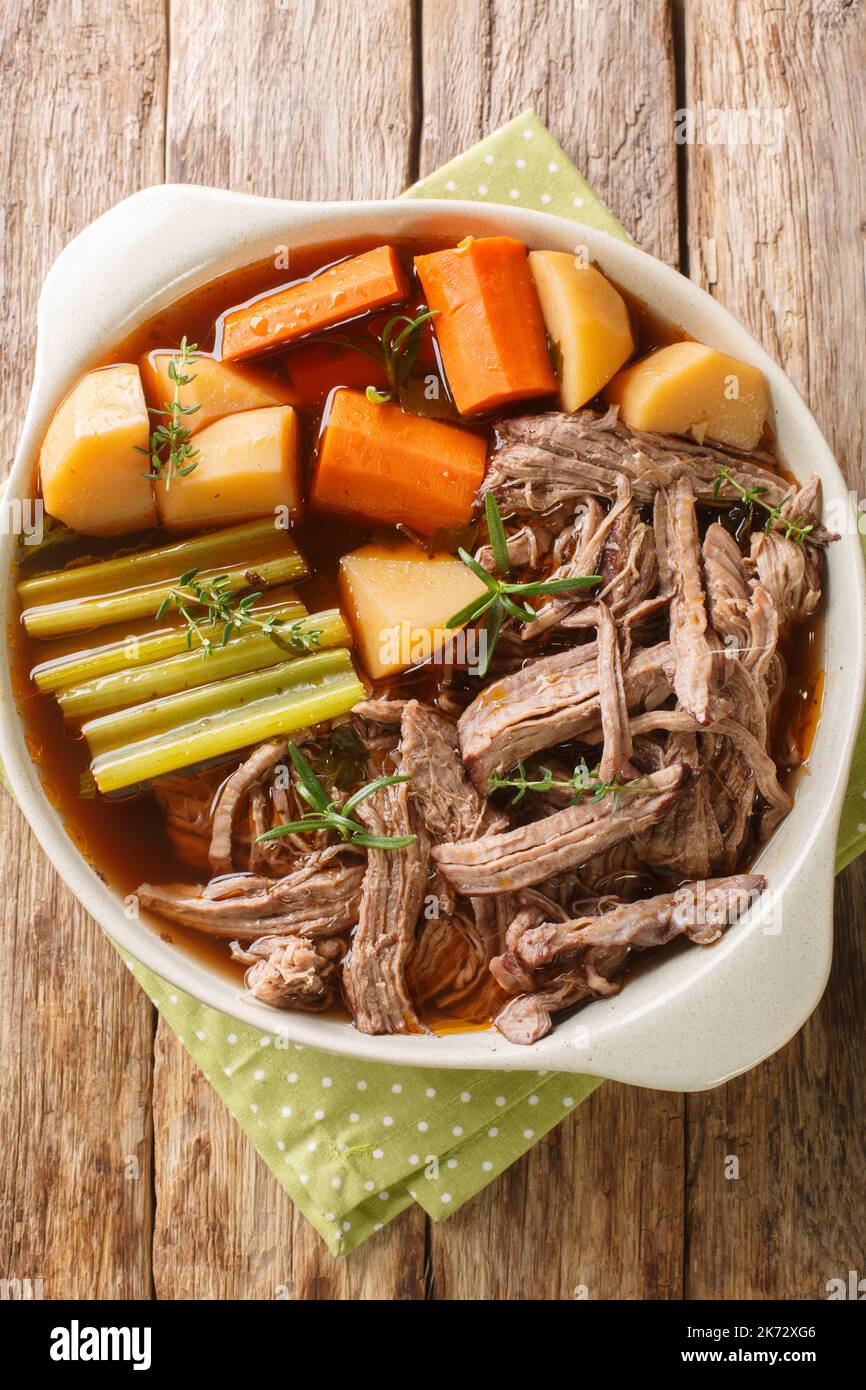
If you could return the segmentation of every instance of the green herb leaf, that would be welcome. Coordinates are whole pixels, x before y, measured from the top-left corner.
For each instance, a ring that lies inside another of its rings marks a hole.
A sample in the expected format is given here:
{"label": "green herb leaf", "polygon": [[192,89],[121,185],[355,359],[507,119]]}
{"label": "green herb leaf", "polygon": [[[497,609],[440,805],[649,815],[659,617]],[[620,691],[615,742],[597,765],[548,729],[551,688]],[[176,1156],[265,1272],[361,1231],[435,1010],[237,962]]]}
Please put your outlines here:
{"label": "green herb leaf", "polygon": [[485,498],[485,511],[490,544],[496,566],[501,578],[489,574],[471,554],[460,546],[457,553],[465,566],[484,583],[487,592],[466,605],[446,621],[445,627],[450,630],[485,617],[486,646],[479,667],[479,675],[486,675],[504,619],[508,616],[520,622],[531,622],[538,616],[530,604],[519,601],[527,596],[557,594],[586,588],[601,582],[601,576],[579,576],[523,583],[508,582],[509,565],[506,535],[500,512],[493,493],[489,491]]}
{"label": "green herb leaf", "polygon": [[736,490],[745,506],[757,506],[769,513],[763,529],[769,535],[779,521],[785,526],[784,534],[786,538],[803,544],[814,529],[814,523],[807,524],[803,518],[797,517],[788,518],[782,510],[785,502],[773,506],[762,499],[767,489],[756,484],[747,488],[740,484],[727,467],[721,467],[713,482],[713,497],[717,500],[723,484],[727,483]]}
{"label": "green herb leaf", "polygon": [[328,809],[330,802],[327,792],[296,744],[289,742],[288,747],[288,752],[298,779],[300,793],[317,811],[324,811]]}
{"label": "green herb leaf", "polygon": [[361,847],[394,850],[402,849],[415,842],[418,836],[381,837],[368,834],[363,825],[352,817],[351,813],[362,801],[386,787],[408,782],[410,778],[405,773],[380,777],[360,788],[340,807],[330,798],[327,791],[309,763],[295,743],[289,742],[288,751],[297,779],[297,793],[315,809],[301,820],[278,826],[258,836],[258,840],[268,841],[293,833],[314,833],[322,829],[338,834],[342,840]]}
{"label": "green herb leaf", "polygon": [[352,837],[352,843],[367,848],[392,851],[406,848],[417,841],[416,834],[398,837],[380,837],[362,832]]}
{"label": "green herb leaf", "polygon": [[506,534],[499,509],[493,492],[488,492],[485,498],[485,512],[490,543],[496,568],[501,576],[507,576],[510,566]]}
{"label": "green herb leaf", "polygon": [[348,816],[357,805],[381,789],[391,786],[408,782],[410,778],[406,773],[388,776],[383,776],[364,786],[347,799],[342,808],[343,814]]}
{"label": "green herb leaf", "polygon": [[[234,633],[250,628],[260,631],[282,649],[293,654],[299,651],[316,649],[322,629],[305,630],[297,625],[303,622],[301,618],[287,625],[284,632],[279,626],[285,622],[282,614],[272,614],[261,620],[251,611],[254,603],[263,596],[260,589],[243,596],[230,592],[230,578],[225,574],[199,580],[197,569],[190,569],[180,576],[177,584],[161,602],[155,616],[158,621],[170,610],[175,609],[187,624],[187,646],[191,649],[194,637],[201,647],[204,657],[219,647],[225,647]],[[218,640],[212,640],[203,629],[203,622],[212,628],[223,626]]]}
{"label": "green herb leaf", "polygon": [[388,390],[381,390],[372,385],[368,385],[365,392],[367,399],[374,403],[382,403],[392,400],[406,383],[412,371],[420,346],[424,324],[438,312],[424,309],[415,318],[405,314],[396,314],[386,321],[379,339],[379,351],[372,347],[369,339],[365,340],[358,337],[334,337],[330,341],[363,354],[375,362],[383,371],[388,384]]}
{"label": "green herb leaf", "polygon": [[180,398],[181,388],[196,380],[196,374],[187,370],[194,360],[198,344],[190,344],[184,335],[177,353],[168,364],[168,376],[174,387],[172,400],[165,402],[163,409],[152,408],[149,413],[163,418],[167,423],[157,425],[150,435],[149,448],[137,450],[148,455],[150,462],[150,471],[145,477],[165,482],[166,488],[170,487],[173,478],[188,476],[198,465],[198,450],[191,445],[191,433],[183,422],[185,417],[195,414],[201,407],[201,402],[191,406],[182,405]]}
{"label": "green herb leaf", "polygon": [[590,792],[594,801],[600,801],[612,794],[614,811],[618,810],[623,794],[653,794],[657,789],[646,777],[622,784],[616,777],[608,781],[598,778],[598,768],[591,774],[584,759],[580,759],[568,780],[556,779],[549,768],[540,767],[536,776],[528,774],[523,762],[519,761],[510,774],[506,775],[498,771],[491,775],[488,791],[513,790],[512,804],[516,804],[530,791],[543,794],[552,790],[570,791],[574,805],[578,803]]}
{"label": "green herb leaf", "polygon": [[522,595],[553,595],[570,592],[595,585],[601,582],[601,575],[564,577],[514,586],[510,585],[506,586],[506,592],[518,592]]}

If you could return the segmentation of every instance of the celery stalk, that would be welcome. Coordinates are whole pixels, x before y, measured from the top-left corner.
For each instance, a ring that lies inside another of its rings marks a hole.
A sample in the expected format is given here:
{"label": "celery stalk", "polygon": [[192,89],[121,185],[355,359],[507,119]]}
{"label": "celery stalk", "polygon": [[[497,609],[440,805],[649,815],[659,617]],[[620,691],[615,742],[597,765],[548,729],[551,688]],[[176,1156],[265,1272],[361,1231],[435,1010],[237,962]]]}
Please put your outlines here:
{"label": "celery stalk", "polygon": [[[364,695],[364,688],[354,672],[348,651],[340,650],[335,654],[342,659],[340,666],[332,666],[314,682],[306,682],[223,711],[216,716],[176,726],[143,740],[108,750],[94,759],[91,768],[97,786],[102,793],[119,790],[196,763],[232,752],[280,734],[285,734],[347,713]],[[312,659],[321,663],[327,658],[323,656]]]}
{"label": "celery stalk", "polygon": [[[179,621],[174,626],[157,629],[151,624],[150,629],[139,621],[140,632],[130,632],[98,646],[79,646],[38,664],[30,673],[41,693],[51,693],[129,669],[136,669],[187,650],[187,626]],[[251,613],[260,616],[279,611],[290,622],[307,616],[307,610],[291,587],[269,590],[252,606]],[[205,625],[204,630],[214,640],[219,640],[222,624]]]}
{"label": "celery stalk", "polygon": [[[142,616],[155,614],[176,583],[177,577],[118,592],[89,597],[72,598],[25,609],[22,615],[28,633],[35,638],[50,638],[112,624],[127,622]],[[250,560],[201,573],[202,578],[225,574],[229,579],[228,592],[237,592],[254,586],[264,588],[301,579],[307,572],[306,562],[287,537],[287,549],[283,554],[263,560]]]}
{"label": "celery stalk", "polygon": [[[350,636],[339,610],[334,609],[286,622],[275,627],[274,638],[256,630],[234,634],[225,646],[215,646],[206,655],[200,645],[154,662],[93,679],[58,692],[58,702],[66,718],[88,719],[100,713],[144,702],[232,677],[284,663],[293,656],[304,655],[303,639],[312,635],[316,639],[309,652],[350,645]],[[298,644],[293,652],[289,644],[293,637]],[[214,635],[218,641],[221,631],[220,627]]]}
{"label": "celery stalk", "polygon": [[149,584],[177,576],[191,569],[205,570],[251,561],[254,556],[271,555],[279,551],[278,535],[273,516],[259,520],[203,533],[146,551],[118,555],[110,559],[71,567],[22,581],[17,587],[23,608],[74,598],[90,597]]}
{"label": "celery stalk", "polygon": [[82,731],[94,756],[119,747],[158,735],[180,726],[224,717],[227,711],[263,698],[278,695],[316,682],[324,675],[351,667],[350,655],[343,649],[333,649],[316,655],[301,658],[173,694],[96,717],[83,724]]}

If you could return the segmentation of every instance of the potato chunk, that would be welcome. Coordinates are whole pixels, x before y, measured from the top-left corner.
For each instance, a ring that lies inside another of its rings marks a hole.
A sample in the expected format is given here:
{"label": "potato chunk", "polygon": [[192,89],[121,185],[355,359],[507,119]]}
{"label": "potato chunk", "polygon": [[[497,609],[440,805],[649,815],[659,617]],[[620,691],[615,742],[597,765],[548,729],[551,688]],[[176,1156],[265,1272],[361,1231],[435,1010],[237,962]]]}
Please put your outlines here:
{"label": "potato chunk", "polygon": [[769,397],[761,370],[700,343],[688,341],[665,346],[623,370],[610,382],[603,395],[609,403],[619,405],[621,419],[632,428],[664,433],[689,434],[702,443],[705,438],[744,450],[753,450],[759,442],[768,413]]}
{"label": "potato chunk", "polygon": [[[182,422],[192,436],[217,420],[233,413],[283,404],[297,404],[296,398],[290,387],[253,370],[235,367],[206,355],[197,355],[185,373],[195,378],[179,389],[179,402],[186,407],[198,407],[193,414],[185,415]],[[153,410],[162,410],[173,400],[175,387],[169,376],[169,366],[176,354],[170,350],[150,352],[142,357],[139,364],[147,405]]]}
{"label": "potato chunk", "polygon": [[300,510],[301,493],[298,454],[299,431],[297,414],[291,406],[275,406],[229,415],[198,433],[193,446],[199,451],[195,469],[185,476],[159,481],[154,485],[161,520],[168,529],[185,530],[201,526],[226,525],[273,513],[280,506],[292,514]]}
{"label": "potato chunk", "polygon": [[429,555],[409,542],[394,546],[368,545],[343,557],[340,563],[340,587],[343,606],[355,634],[357,651],[370,678],[376,679],[395,673],[432,656],[454,634],[445,629],[446,621],[485,589],[481,581],[450,554]]}
{"label": "potato chunk", "polygon": [[40,452],[39,469],[44,504],[49,514],[74,530],[97,535],[114,535],[143,529],[155,523],[156,514],[151,483],[147,478],[149,422],[138,369],[135,365],[122,364],[90,372],[82,378],[60,405],[49,426]]}
{"label": "potato chunk", "polygon": [[596,268],[579,264],[574,256],[566,252],[534,251],[529,254],[529,265],[539,296],[548,337],[557,351],[557,373],[560,383],[560,398],[563,409],[570,412],[576,410],[594,397],[628,359],[635,348],[629,313],[625,300]]}

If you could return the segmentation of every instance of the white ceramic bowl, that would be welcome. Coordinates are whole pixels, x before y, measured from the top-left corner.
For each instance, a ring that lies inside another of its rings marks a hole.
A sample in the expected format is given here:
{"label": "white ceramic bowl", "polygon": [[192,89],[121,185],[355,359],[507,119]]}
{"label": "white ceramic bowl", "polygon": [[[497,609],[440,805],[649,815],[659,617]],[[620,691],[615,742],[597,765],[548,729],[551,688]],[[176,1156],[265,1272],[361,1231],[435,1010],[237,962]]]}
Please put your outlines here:
{"label": "white ceramic bowl", "polygon": [[[52,863],[91,915],[126,951],[175,985],[241,1021],[305,1044],[370,1060],[466,1068],[575,1070],[651,1087],[684,1090],[709,1088],[759,1062],[790,1039],[814,1009],[824,989],[831,960],[834,853],[837,828],[862,703],[866,657],[866,596],[860,540],[853,525],[830,551],[824,710],[807,774],[800,780],[795,808],[759,859],[770,887],[749,913],[712,948],[683,950],[638,975],[612,1000],[597,1001],[557,1025],[551,1035],[529,1049],[510,1044],[494,1031],[443,1037],[367,1037],[340,1021],[303,1014],[280,1014],[242,995],[239,985],[164,940],[146,923],[127,920],[117,896],[79,855],[44,793],[26,747],[13,699],[7,653],[0,658],[3,720],[0,753],[15,795]],[[34,383],[6,498],[26,497],[38,445],[53,412],[74,381],[142,321],[186,292],[222,273],[291,248],[351,238],[509,233],[531,246],[566,250],[585,245],[600,268],[692,335],[760,367],[769,381],[780,453],[798,478],[817,468],[834,518],[851,514],[845,482],[818,427],[792,384],[744,328],[700,288],[632,246],[560,218],[516,209],[451,201],[403,201],[315,204],[275,201],[191,186],[162,186],[142,191],[111,210],[66,246],[46,279],[39,305]],[[2,536],[3,609],[7,623],[15,610],[10,575],[15,539]]]}

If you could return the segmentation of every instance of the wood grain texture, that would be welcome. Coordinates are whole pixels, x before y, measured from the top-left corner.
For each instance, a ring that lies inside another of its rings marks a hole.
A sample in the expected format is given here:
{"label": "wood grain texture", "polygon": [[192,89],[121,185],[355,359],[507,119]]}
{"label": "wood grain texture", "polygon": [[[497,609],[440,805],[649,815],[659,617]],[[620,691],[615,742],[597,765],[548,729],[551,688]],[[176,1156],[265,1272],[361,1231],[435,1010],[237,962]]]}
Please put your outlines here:
{"label": "wood grain texture", "polygon": [[677,258],[677,161],[670,141],[676,103],[671,16],[668,0],[618,0],[604,3],[576,0],[430,0],[422,6],[422,106],[419,173],[428,173],[528,107],[533,108],[606,203],[645,249],[674,264]]}
{"label": "wood grain texture", "polygon": [[[283,6],[254,0],[221,0],[204,8],[190,0],[172,0],[166,179],[231,187],[255,194],[312,199],[394,195],[412,180],[414,115],[412,5],[401,0],[367,0],[347,6],[309,1]],[[347,1261],[333,1258],[313,1228],[299,1214],[167,1027],[159,1022],[154,1102],[157,1190],[153,1279],[161,1298],[264,1298],[413,1299],[424,1296],[425,1217],[418,1207],[407,1212]]]}
{"label": "wood grain texture", "polygon": [[[108,943],[50,867],[8,794],[0,793],[0,831],[5,869],[0,932],[5,984],[0,997],[0,1052],[5,1060],[0,1087],[0,1130],[4,1160],[0,1168],[0,1277],[44,1280],[44,1297],[148,1297],[150,1292],[152,1010]],[[7,346],[0,370],[0,415],[4,459],[12,458],[29,385],[37,292],[50,262],[72,235],[120,198],[160,178],[165,45],[160,0],[89,3],[29,3],[3,7],[0,28],[3,80],[0,113],[0,165],[4,170],[3,312]]]}
{"label": "wood grain texture", "polygon": [[[866,124],[866,6],[833,0],[784,7],[761,0],[685,5],[686,105],[758,111],[761,129],[774,137],[751,145],[687,145],[688,235],[691,273],[752,329],[798,385],[830,440],[858,498],[866,495],[864,456],[866,417],[866,345],[863,338],[866,181],[861,145]],[[717,1091],[688,1099],[688,1258],[687,1297],[825,1298],[827,1281],[861,1265],[866,1239],[863,1091],[866,1045],[863,1024],[865,872],[862,859],[838,883],[836,953],[830,985],[816,1014],[792,1043],[760,1068]],[[739,1179],[725,1177],[725,1155],[739,1159]]]}
{"label": "wood grain texture", "polygon": [[682,1292],[684,1149],[682,1096],[637,1090],[608,1083],[448,1222],[430,1227],[430,1296],[438,1299],[499,1301],[516,1300],[680,1299]]}
{"label": "wood grain texture", "polygon": [[411,180],[414,121],[413,0],[355,0],[350,4],[298,0],[211,0],[204,6],[194,0],[171,0],[171,57],[166,176],[175,181],[211,184],[265,196],[338,199],[396,196]]}
{"label": "wood grain texture", "polygon": [[[562,0],[549,4],[442,0],[422,7],[423,98],[419,173],[428,172],[528,106],[534,106],[575,163],[647,249],[674,263],[678,248],[676,148],[673,141],[675,94],[672,35],[667,4],[650,1],[591,7]],[[682,1097],[632,1090],[610,1083],[445,1225],[430,1227],[432,1296],[449,1299],[559,1299],[586,1296],[593,1298],[678,1298],[682,1296],[684,1141]],[[611,1155],[628,1155],[627,1164],[612,1164]]]}

